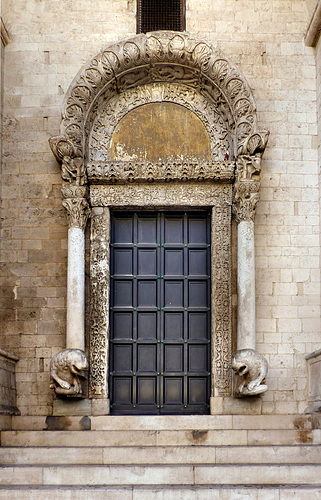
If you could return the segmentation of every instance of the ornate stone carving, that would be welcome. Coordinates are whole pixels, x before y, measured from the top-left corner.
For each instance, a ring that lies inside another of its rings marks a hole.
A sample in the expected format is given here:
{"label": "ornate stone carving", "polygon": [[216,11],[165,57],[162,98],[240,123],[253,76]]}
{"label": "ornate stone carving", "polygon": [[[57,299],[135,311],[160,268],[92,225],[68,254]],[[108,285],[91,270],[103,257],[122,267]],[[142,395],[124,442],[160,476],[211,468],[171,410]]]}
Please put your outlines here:
{"label": "ornate stone carving", "polygon": [[195,181],[202,182],[206,181],[217,182],[233,182],[235,165],[234,162],[223,161],[225,162],[201,163],[191,163],[185,162],[181,163],[173,162],[160,163],[140,162],[103,162],[105,163],[92,162],[87,165],[87,172],[89,181],[93,183],[106,184],[121,183],[137,183],[168,182],[177,181],[186,182]]}
{"label": "ornate stone carving", "polygon": [[141,209],[148,208],[177,207],[181,208],[192,207],[207,207],[216,206],[221,203],[227,203],[231,204],[231,185],[221,184],[191,183],[182,184],[172,183],[169,187],[159,184],[146,185],[142,184],[133,185],[129,184],[125,185],[93,186],[90,187],[90,201],[92,206],[102,206],[131,209],[139,207]]}
{"label": "ornate stone carving", "polygon": [[74,80],[66,96],[63,111],[61,134],[73,144],[77,156],[82,157],[85,149],[84,140],[86,134],[92,127],[98,107],[97,101],[103,94],[106,101],[117,95],[124,93],[129,89],[148,84],[162,82],[184,85],[197,90],[205,97],[209,104],[213,104],[221,118],[229,123],[236,135],[236,151],[242,154],[246,143],[256,132],[256,114],[254,102],[250,88],[238,70],[211,45],[187,33],[179,33],[166,31],[139,35],[104,49],[83,67]]}
{"label": "ornate stone carving", "polygon": [[234,189],[234,201],[235,203],[233,209],[237,222],[244,220],[254,220],[256,206],[259,199],[260,180],[261,158],[257,156],[252,157],[248,156],[239,156],[237,159],[237,171]]}
{"label": "ornate stone carving", "polygon": [[261,159],[267,143],[269,133],[265,131],[260,134],[257,133],[249,137],[242,146],[242,154],[238,156],[236,164],[236,178],[234,188],[234,204],[233,209],[237,222],[244,220],[254,220],[256,206],[259,199],[261,164]]}
{"label": "ornate stone carving", "polygon": [[252,349],[242,349],[235,352],[232,357],[232,368],[236,374],[244,378],[242,379],[236,390],[236,396],[255,396],[267,391],[268,387],[264,384],[268,369],[268,361],[260,354]]}
{"label": "ornate stone carving", "polygon": [[211,258],[212,262],[212,366],[212,395],[227,396],[231,395],[231,374],[230,367],[232,336],[231,311],[231,203],[227,204],[220,200],[220,203],[215,206],[212,211],[212,243],[211,250],[212,254]]}
{"label": "ornate stone carving", "polygon": [[106,161],[110,160],[109,152],[113,133],[117,124],[128,112],[144,104],[155,102],[172,102],[183,106],[195,113],[201,120],[207,130],[211,144],[211,154],[213,161],[223,161],[227,150],[233,152],[234,121],[229,124],[228,119],[229,114],[227,102],[218,94],[210,100],[194,89],[184,85],[179,85],[172,83],[164,82],[140,86],[126,91],[110,98],[109,94],[100,96],[97,102],[97,113],[90,127],[91,131],[88,147],[87,156],[93,161]]}
{"label": "ornate stone carving", "polygon": [[88,362],[84,351],[77,349],[64,349],[51,358],[50,369],[50,373],[52,381],[50,388],[54,389],[57,396],[62,397],[74,396],[79,397],[84,396],[84,380],[87,379],[87,374],[85,373],[88,368]]}
{"label": "ornate stone carving", "polygon": [[[70,225],[84,229],[89,212],[85,185],[89,184],[91,206],[96,207],[92,222],[91,275],[90,394],[94,397],[107,397],[109,305],[109,211],[105,207],[125,208],[129,209],[213,207],[212,278],[212,326],[213,392],[222,396],[231,394],[231,373],[229,361],[231,357],[231,218],[232,188],[234,163],[223,160],[237,158],[234,191],[234,212],[239,220],[253,218],[259,190],[260,160],[265,147],[268,133],[257,133],[255,105],[250,88],[238,70],[211,45],[187,33],[159,32],[139,35],[104,49],[80,70],[69,89],[65,98],[60,136],[50,140],[52,151],[62,167],[64,205],[67,209]],[[132,109],[150,102],[172,102],[185,107],[195,113],[203,123],[210,138],[212,163],[187,163],[165,164],[110,162],[109,153],[112,135],[121,118]]]}
{"label": "ornate stone carving", "polygon": [[91,275],[90,330],[90,367],[89,390],[92,397],[99,397],[108,396],[108,347],[109,325],[109,254],[110,232],[110,218],[108,208],[94,210],[91,222],[91,244],[90,271]]}
{"label": "ornate stone carving", "polygon": [[83,158],[77,155],[77,151],[72,142],[64,137],[54,137],[49,140],[50,146],[56,159],[61,165],[61,169],[62,179],[67,182],[72,183],[79,186],[85,184],[86,179],[86,175]]}
{"label": "ornate stone carving", "polygon": [[64,199],[62,203],[65,208],[66,208],[68,221],[70,227],[76,227],[80,228],[84,231],[86,224],[87,220],[90,215],[90,211],[89,206],[87,199],[87,188],[83,186],[73,185],[67,185],[62,188],[62,192]]}

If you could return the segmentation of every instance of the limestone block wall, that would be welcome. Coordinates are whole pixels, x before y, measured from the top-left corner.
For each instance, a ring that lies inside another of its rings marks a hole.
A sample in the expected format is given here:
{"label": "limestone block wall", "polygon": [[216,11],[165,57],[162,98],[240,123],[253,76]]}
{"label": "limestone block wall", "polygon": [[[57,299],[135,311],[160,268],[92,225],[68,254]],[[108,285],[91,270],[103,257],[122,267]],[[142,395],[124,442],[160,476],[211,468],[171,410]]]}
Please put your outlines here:
{"label": "limestone block wall", "polygon": [[[1,347],[20,356],[17,366],[17,404],[22,414],[47,415],[52,410],[52,395],[49,390],[49,364],[51,357],[65,346],[67,225],[61,202],[59,167],[49,149],[48,138],[59,133],[60,115],[64,95],[73,78],[84,63],[107,44],[136,34],[135,0],[79,0],[75,2],[64,0],[8,0],[6,23],[11,42],[5,49],[3,156],[2,167],[1,294]],[[271,135],[262,165],[262,190],[255,223],[256,238],[257,290],[257,348],[269,361],[268,391],[263,397],[263,412],[268,413],[301,413],[307,405],[307,367],[304,355],[320,348],[319,178],[318,169],[316,107],[316,82],[314,49],[304,46],[304,34],[308,20],[306,0],[186,0],[186,28],[215,44],[241,69],[253,90],[258,109],[259,129],[270,129]]]}
{"label": "limestone block wall", "polygon": [[6,352],[0,349],[0,415],[15,415],[19,413],[16,406],[16,391],[15,370],[15,366],[18,359],[17,357]]}

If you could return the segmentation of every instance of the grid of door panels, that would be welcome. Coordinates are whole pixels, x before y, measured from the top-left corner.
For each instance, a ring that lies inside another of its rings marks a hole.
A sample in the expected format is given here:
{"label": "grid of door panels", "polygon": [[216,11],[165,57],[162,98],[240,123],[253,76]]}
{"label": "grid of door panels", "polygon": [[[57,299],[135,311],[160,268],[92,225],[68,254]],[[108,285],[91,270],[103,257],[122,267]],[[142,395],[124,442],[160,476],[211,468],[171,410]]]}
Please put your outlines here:
{"label": "grid of door panels", "polygon": [[210,227],[209,214],[202,212],[190,214],[166,213],[112,213],[111,273],[111,339],[110,378],[112,413],[154,414],[167,413],[208,413],[210,382]]}

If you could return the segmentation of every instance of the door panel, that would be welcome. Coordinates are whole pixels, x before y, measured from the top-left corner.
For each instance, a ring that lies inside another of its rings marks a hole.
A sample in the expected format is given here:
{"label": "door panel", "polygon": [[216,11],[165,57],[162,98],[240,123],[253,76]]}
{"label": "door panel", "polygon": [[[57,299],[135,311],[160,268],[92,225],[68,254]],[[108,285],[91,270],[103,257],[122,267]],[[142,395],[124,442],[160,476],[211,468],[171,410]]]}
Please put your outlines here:
{"label": "door panel", "polygon": [[111,413],[116,414],[194,414],[209,413],[210,369],[210,232],[209,215],[203,212],[186,214],[174,213],[129,213],[114,212],[112,216],[111,271],[111,336],[110,361]]}

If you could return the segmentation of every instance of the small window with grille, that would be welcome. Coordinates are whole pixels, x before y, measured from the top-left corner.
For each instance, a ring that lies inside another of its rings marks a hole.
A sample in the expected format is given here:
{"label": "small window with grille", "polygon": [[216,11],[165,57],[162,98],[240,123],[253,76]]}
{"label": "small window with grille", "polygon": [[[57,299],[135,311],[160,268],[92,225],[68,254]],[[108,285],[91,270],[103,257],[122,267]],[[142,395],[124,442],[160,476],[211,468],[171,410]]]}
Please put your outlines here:
{"label": "small window with grille", "polygon": [[163,30],[184,31],[185,27],[185,0],[137,0],[137,32],[140,33]]}

